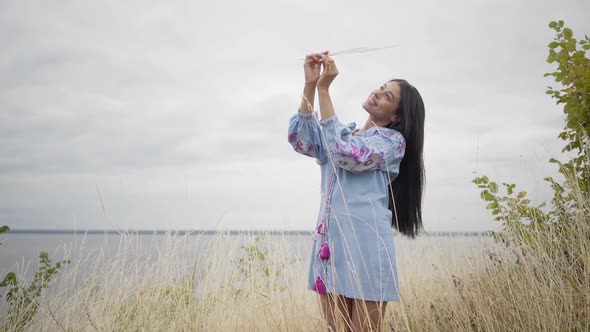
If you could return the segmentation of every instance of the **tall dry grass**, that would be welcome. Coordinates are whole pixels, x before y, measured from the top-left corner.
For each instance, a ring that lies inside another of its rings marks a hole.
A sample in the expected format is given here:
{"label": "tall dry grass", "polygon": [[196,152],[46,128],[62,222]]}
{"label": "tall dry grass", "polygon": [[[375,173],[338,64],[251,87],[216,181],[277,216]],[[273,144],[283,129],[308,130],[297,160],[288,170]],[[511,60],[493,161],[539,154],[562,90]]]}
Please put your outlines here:
{"label": "tall dry grass", "polygon": [[[168,233],[163,241],[155,242],[156,254],[150,257],[140,255],[145,249],[137,236],[123,235],[114,255],[107,255],[105,251],[77,248],[69,255],[72,262],[57,278],[50,291],[43,297],[40,310],[29,331],[134,331],[138,330],[175,331],[325,331],[316,295],[307,289],[307,276],[311,243],[310,236],[302,236],[295,244],[292,238],[272,236],[260,237],[246,233],[239,235],[220,234],[206,244],[204,237]],[[507,249],[492,243],[490,237],[437,237],[423,236],[413,240],[395,237],[402,301],[389,303],[385,318],[385,330],[402,331],[586,331],[590,329],[590,272],[578,273],[567,262],[562,251],[555,250],[553,241],[538,242],[536,246]],[[587,216],[579,215],[569,241],[571,248],[576,250],[579,266],[590,267],[590,223]],[[584,204],[589,204],[588,198],[583,196]]]}

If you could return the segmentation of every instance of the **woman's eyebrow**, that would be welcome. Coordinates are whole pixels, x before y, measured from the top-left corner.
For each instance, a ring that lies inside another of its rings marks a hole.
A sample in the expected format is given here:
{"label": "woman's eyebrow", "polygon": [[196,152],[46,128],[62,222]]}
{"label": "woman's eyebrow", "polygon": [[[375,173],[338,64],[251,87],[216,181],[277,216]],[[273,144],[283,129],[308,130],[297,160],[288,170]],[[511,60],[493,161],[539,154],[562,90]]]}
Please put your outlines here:
{"label": "woman's eyebrow", "polygon": [[387,93],[390,97],[392,101],[396,99],[395,98],[393,94],[394,93],[392,93],[389,91],[387,91]]}
{"label": "woman's eyebrow", "polygon": [[[392,101],[396,99],[395,98],[392,92],[388,91],[386,92],[390,97],[390,98]],[[385,84],[384,84],[379,88],[383,90],[384,90]]]}

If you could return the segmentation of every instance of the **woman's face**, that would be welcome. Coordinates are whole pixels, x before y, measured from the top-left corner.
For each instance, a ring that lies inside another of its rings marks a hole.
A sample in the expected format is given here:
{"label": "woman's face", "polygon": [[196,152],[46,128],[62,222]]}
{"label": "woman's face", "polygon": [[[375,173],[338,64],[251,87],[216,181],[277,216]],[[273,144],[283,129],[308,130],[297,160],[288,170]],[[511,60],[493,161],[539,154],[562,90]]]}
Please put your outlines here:
{"label": "woman's face", "polygon": [[397,122],[398,119],[397,114],[397,109],[401,98],[399,82],[389,82],[384,84],[378,89],[374,90],[363,103],[362,106],[372,117],[374,122]]}

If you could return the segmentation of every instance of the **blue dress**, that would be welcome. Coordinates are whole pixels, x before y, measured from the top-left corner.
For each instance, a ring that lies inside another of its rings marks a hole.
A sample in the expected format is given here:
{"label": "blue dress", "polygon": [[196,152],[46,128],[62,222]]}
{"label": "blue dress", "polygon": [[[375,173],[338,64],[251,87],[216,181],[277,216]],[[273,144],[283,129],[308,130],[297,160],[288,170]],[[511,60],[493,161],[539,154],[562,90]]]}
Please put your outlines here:
{"label": "blue dress", "polygon": [[399,131],[382,127],[373,127],[356,136],[352,135],[356,123],[345,125],[335,115],[328,119],[318,120],[317,112],[306,114],[298,112],[289,119],[288,141],[296,152],[314,158],[321,169],[321,202],[315,230],[308,279],[308,288],[321,294],[334,293],[351,298],[369,301],[400,301],[397,267],[393,235],[395,231],[391,226],[392,213],[388,208],[388,185],[396,178],[405,150],[405,140]]}

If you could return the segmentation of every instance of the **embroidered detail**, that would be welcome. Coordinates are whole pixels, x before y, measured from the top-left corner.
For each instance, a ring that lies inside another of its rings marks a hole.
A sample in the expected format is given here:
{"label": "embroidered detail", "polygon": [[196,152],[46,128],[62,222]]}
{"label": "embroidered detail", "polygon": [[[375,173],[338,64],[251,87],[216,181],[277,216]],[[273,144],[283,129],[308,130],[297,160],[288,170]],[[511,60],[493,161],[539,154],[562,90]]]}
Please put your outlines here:
{"label": "embroidered detail", "polygon": [[311,156],[310,152],[311,153],[314,150],[315,144],[309,144],[302,140],[299,140],[294,146],[295,151],[305,155]]}
{"label": "embroidered detail", "polygon": [[320,294],[326,294],[326,287],[323,281],[318,275],[313,285],[313,290]]}
{"label": "embroidered detail", "polygon": [[290,134],[288,138],[289,143],[292,143],[296,141],[297,139],[297,132],[293,132],[295,133]]}
{"label": "embroidered detail", "polygon": [[327,126],[332,124],[338,121],[336,115],[333,115],[333,116],[327,119],[324,119],[319,121],[321,126]]}
{"label": "embroidered detail", "polygon": [[398,132],[393,130],[388,130],[382,131],[383,135],[383,136],[390,137],[394,136],[394,140],[398,143],[397,146],[396,150],[398,154],[402,154],[405,152],[406,144],[405,140],[401,134],[401,133]]}
{"label": "embroidered detail", "polygon": [[306,151],[303,148],[303,143],[302,141],[298,141],[295,146],[295,150],[299,152],[300,151]]}
{"label": "embroidered detail", "polygon": [[322,260],[326,260],[330,258],[330,252],[329,247],[327,242],[323,242],[320,246],[319,250],[318,251],[318,258]]}
{"label": "embroidered detail", "polygon": [[301,119],[308,120],[313,119],[315,116],[315,112],[309,114],[303,113],[299,111],[298,110],[298,115]]}
{"label": "embroidered detail", "polygon": [[322,190],[322,199],[325,199],[324,214],[320,224],[317,227],[317,232],[313,235],[319,234],[322,241],[315,259],[313,263],[313,270],[317,277],[311,289],[321,294],[326,294],[326,285],[320,276],[327,278],[327,265],[330,253],[327,241],[329,231],[328,228],[329,214],[331,198],[330,194],[331,194],[335,184],[336,177],[336,173],[333,171],[327,189],[327,194]]}
{"label": "embroidered detail", "polygon": [[406,144],[405,140],[401,139],[400,141],[399,139],[399,143],[397,147],[397,152],[400,154],[404,154],[405,152]]}
{"label": "embroidered detail", "polygon": [[324,223],[323,222],[319,224],[316,230],[317,234],[319,234],[324,235],[325,233],[326,228]]}
{"label": "embroidered detail", "polygon": [[390,130],[385,130],[387,131],[383,131],[384,136],[389,137],[393,136],[394,135],[396,134],[394,132]]}

